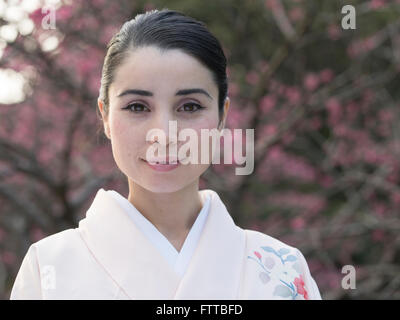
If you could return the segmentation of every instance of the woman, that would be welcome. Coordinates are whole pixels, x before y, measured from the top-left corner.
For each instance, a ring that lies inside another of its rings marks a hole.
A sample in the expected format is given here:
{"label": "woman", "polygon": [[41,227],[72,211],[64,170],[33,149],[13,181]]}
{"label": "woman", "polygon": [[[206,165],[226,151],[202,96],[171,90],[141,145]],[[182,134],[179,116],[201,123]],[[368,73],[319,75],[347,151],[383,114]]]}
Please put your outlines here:
{"label": "woman", "polygon": [[[66,230],[47,237],[31,245],[23,261],[12,290],[11,299],[322,299],[302,253],[297,249],[260,232],[242,229],[235,224],[217,193],[211,189],[199,190],[199,178],[211,163],[187,162],[188,158],[196,160],[190,153],[178,151],[183,147],[183,140],[172,138],[171,123],[176,123],[176,134],[187,128],[200,137],[200,129],[223,129],[230,103],[227,94],[226,59],[218,41],[207,29],[204,24],[175,11],[164,9],[147,12],[124,24],[120,31],[111,39],[104,62],[98,106],[103,121],[105,134],[111,141],[113,155],[118,167],[128,177],[129,193],[127,198],[112,190],[99,189],[91,206],[77,228]],[[166,134],[148,135],[156,127]],[[148,152],[152,147],[157,147],[157,153]]]}

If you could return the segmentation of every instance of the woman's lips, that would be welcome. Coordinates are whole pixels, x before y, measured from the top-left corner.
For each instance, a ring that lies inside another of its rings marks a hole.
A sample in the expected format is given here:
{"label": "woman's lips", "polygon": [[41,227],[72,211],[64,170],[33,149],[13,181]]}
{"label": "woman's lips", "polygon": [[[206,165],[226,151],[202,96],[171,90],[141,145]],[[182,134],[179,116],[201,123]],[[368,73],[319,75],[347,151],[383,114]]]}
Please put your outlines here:
{"label": "woman's lips", "polygon": [[140,159],[143,161],[151,168],[154,170],[163,172],[170,171],[176,168],[180,165],[180,163],[179,161],[175,161],[175,164],[172,160],[171,162],[173,163],[168,163],[162,164],[164,163],[158,163],[154,161],[151,162],[151,163],[143,159]]}

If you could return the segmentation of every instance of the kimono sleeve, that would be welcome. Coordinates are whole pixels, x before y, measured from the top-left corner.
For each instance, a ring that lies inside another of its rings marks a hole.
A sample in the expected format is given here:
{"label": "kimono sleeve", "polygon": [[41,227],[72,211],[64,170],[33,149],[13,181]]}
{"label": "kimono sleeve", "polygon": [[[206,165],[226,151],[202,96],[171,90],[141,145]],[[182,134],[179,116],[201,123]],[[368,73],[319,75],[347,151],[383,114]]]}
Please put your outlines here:
{"label": "kimono sleeve", "polygon": [[39,267],[37,259],[36,247],[32,244],[29,248],[23,260],[15,280],[10,296],[10,300],[38,300],[42,299],[41,280]]}
{"label": "kimono sleeve", "polygon": [[300,261],[301,266],[304,279],[303,280],[305,285],[308,290],[308,296],[310,300],[322,300],[318,287],[315,281],[311,275],[308,265],[302,253],[299,249],[296,249],[297,255]]}

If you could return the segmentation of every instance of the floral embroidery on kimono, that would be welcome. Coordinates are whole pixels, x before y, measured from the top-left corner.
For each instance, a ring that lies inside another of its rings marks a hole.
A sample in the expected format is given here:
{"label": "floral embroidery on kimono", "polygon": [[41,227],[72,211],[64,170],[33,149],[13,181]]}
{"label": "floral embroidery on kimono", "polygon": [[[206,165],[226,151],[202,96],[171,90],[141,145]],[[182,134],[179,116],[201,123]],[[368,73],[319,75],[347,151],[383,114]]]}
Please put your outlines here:
{"label": "floral embroidery on kimono", "polygon": [[287,248],[282,248],[276,250],[269,246],[261,246],[260,248],[265,251],[264,256],[258,251],[253,252],[256,257],[248,256],[248,258],[254,260],[261,268],[259,275],[259,277],[262,283],[266,284],[273,278],[279,282],[275,287],[273,293],[274,296],[279,296],[285,298],[290,297],[294,300],[302,297],[307,300],[309,299],[308,293],[306,289],[303,277],[301,273],[301,268],[300,263],[296,255],[292,254],[291,250]]}

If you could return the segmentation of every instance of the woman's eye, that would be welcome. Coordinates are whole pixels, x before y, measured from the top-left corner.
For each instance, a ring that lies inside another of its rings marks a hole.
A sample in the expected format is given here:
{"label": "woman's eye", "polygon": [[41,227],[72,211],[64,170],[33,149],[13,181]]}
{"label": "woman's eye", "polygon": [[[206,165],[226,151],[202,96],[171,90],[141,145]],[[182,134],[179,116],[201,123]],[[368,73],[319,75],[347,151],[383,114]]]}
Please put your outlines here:
{"label": "woman's eye", "polygon": [[190,113],[205,108],[195,103],[188,103],[183,106],[184,111],[186,111]]}
{"label": "woman's eye", "polygon": [[149,109],[145,110],[145,108],[148,108],[143,105],[138,103],[134,103],[129,105],[123,109],[127,109],[132,112],[137,113],[141,113],[143,111],[149,112]]}
{"label": "woman's eye", "polygon": [[[128,110],[131,112],[135,113],[150,112],[150,111],[147,107],[142,104],[138,103],[131,103],[133,104],[129,104],[127,107],[123,108]],[[178,112],[184,111],[188,113],[192,113],[205,108],[195,103],[186,103],[182,107],[178,109]],[[184,108],[183,109],[183,110],[180,109]]]}

